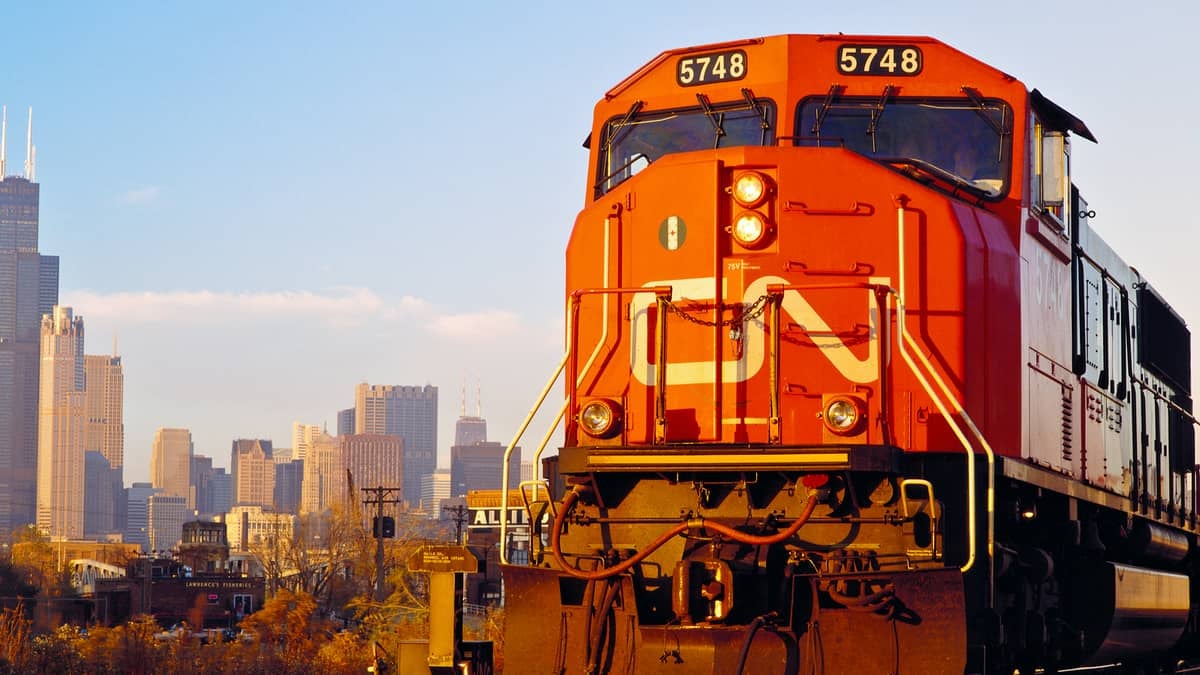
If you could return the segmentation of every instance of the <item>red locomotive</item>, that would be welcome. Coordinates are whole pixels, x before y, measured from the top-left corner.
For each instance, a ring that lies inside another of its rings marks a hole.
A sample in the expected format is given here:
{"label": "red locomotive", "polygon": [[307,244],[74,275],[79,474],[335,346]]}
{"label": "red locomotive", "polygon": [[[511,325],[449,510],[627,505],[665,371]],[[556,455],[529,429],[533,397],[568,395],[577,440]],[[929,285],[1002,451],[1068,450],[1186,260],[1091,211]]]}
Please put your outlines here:
{"label": "red locomotive", "polygon": [[1079,665],[1121,663],[1130,672],[1160,672],[1196,650],[1196,476],[1188,328],[1139,273],[1120,259],[1087,224],[1091,212],[1071,180],[1071,139],[1095,140],[1083,121],[1015,78],[932,38],[836,35],[780,35],[664,52],[605,94],[591,124],[587,194],[567,249],[566,429],[557,464],[565,495],[522,487],[551,525],[532,541],[531,565],[505,565],[507,663],[525,673],[1030,673]]}

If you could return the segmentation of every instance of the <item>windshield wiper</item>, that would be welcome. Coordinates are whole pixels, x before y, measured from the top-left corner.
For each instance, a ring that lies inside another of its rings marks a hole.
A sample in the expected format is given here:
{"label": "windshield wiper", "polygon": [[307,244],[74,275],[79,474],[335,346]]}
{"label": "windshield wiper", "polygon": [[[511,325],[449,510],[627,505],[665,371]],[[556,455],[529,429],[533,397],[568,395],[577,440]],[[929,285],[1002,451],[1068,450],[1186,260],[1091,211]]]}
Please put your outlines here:
{"label": "windshield wiper", "polygon": [[[988,108],[977,90],[971,87],[966,86],[962,86],[961,89],[971,100],[975,110],[992,128],[999,136],[1004,137],[1011,133],[1006,127],[1006,125],[996,121],[988,112]],[[1001,108],[1002,117],[1005,113],[1004,108]]]}
{"label": "windshield wiper", "polygon": [[710,101],[706,95],[697,93],[696,97],[706,117],[713,126],[715,131],[714,148],[719,147],[721,137],[725,136],[726,133],[723,128],[724,113],[718,113],[713,109]]}
{"label": "windshield wiper", "polygon": [[914,178],[919,178],[916,174],[924,174],[926,178],[940,181],[952,186],[951,194],[956,194],[961,190],[973,196],[981,203],[984,198],[997,196],[996,192],[982,187],[950,171],[924,160],[911,157],[877,157],[876,160],[883,163],[905,168],[899,169],[904,173]]}
{"label": "windshield wiper", "polygon": [[762,136],[759,143],[765,143],[770,127],[767,111],[758,104],[752,92],[749,88],[742,88],[741,93],[750,106],[753,112],[757,115],[761,122]]}
{"label": "windshield wiper", "polygon": [[872,152],[877,152],[875,132],[877,128],[879,120],[890,97],[893,91],[893,87],[889,84],[884,87],[880,100],[871,110],[870,115],[870,121],[866,133],[871,138]]}
{"label": "windshield wiper", "polygon": [[644,105],[644,101],[636,100],[620,121],[610,127],[610,131],[605,142],[604,151],[606,154],[611,151],[612,146],[615,142],[620,131],[632,123],[635,117]]}
{"label": "windshield wiper", "polygon": [[814,124],[811,130],[812,136],[820,137],[820,130],[824,120],[829,111],[832,107],[834,98],[840,93],[842,86],[836,83],[829,89],[823,102],[816,112]]}

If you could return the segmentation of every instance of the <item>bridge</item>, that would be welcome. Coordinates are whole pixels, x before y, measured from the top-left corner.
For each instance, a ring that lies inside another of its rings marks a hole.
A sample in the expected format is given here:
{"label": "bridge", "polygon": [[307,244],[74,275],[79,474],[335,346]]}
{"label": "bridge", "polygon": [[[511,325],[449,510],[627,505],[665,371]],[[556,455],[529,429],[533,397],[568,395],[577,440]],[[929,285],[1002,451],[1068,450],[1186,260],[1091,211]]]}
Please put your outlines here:
{"label": "bridge", "polygon": [[98,561],[93,559],[80,558],[71,560],[68,565],[71,577],[71,585],[75,593],[82,595],[93,595],[96,589],[95,584],[97,578],[118,578],[126,576],[126,571],[124,567]]}

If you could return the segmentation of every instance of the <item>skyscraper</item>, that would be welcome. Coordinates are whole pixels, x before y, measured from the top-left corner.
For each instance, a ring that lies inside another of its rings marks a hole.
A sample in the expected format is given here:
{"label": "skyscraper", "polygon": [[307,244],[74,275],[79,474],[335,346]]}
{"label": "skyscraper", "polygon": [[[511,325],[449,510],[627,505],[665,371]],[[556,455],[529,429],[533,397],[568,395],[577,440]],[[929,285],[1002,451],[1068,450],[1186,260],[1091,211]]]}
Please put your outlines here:
{"label": "skyscraper", "polygon": [[[33,180],[30,138],[26,176],[5,176],[4,158],[0,156],[0,532],[10,532],[18,526],[35,522],[36,486],[38,446],[37,442],[40,330],[41,316],[51,313],[58,300],[59,261],[57,257],[41,255],[38,250],[39,210],[39,185]],[[4,124],[0,124],[0,137],[4,136]]]}
{"label": "skyscraper", "polygon": [[150,550],[148,500],[156,491],[149,483],[135,482],[126,491],[127,502],[126,511],[127,515],[124,538],[126,542],[139,544],[143,552]]}
{"label": "skyscraper", "polygon": [[276,462],[274,483],[273,502],[276,511],[281,513],[298,514],[302,491],[303,468],[305,464],[305,460],[292,460],[285,463]]}
{"label": "skyscraper", "polygon": [[38,419],[37,506],[37,527],[52,538],[82,539],[84,531],[85,423],[84,387],[85,383],[83,318],[73,316],[71,307],[54,306],[52,314],[44,316],[41,325],[41,347]]}
{"label": "skyscraper", "polygon": [[345,503],[348,484],[345,475],[338,438],[322,432],[316,436],[308,450],[308,456],[304,459],[300,514],[320,513],[339,503]]}
{"label": "skyscraper", "polygon": [[182,536],[182,525],[191,515],[191,511],[188,507],[186,498],[175,495],[152,494],[147,499],[148,545],[151,551],[169,551],[177,546]]}
{"label": "skyscraper", "polygon": [[[124,512],[123,473],[123,452],[124,440],[123,417],[123,370],[120,357],[116,355],[114,346],[114,355],[85,355],[85,437],[84,446],[89,455],[88,472],[86,476],[85,500],[87,507],[85,518],[85,536],[89,537],[119,529],[117,517]],[[94,452],[104,459],[107,470],[90,454]]]}
{"label": "skyscraper", "polygon": [[322,431],[320,425],[314,425],[305,424],[295,421],[292,427],[293,431],[292,436],[292,459],[297,460],[304,460],[307,456],[308,450],[311,446],[313,441]]}
{"label": "skyscraper", "polygon": [[[86,449],[85,453],[84,526],[84,537],[93,540],[102,539],[105,535],[116,531],[116,511],[117,503],[113,488],[120,483],[116,476],[121,470],[111,468],[109,462],[100,451]],[[117,492],[123,496],[123,491]]]}
{"label": "skyscraper", "polygon": [[[343,467],[351,472],[356,488],[395,487],[408,482],[404,474],[403,457],[403,440],[395,435],[372,434],[355,434],[339,437]],[[415,505],[419,498],[419,493],[414,497],[403,497]],[[358,499],[360,495],[352,495],[351,498]]]}
{"label": "skyscraper", "polygon": [[482,416],[481,399],[477,391],[477,400],[476,413],[473,417],[467,415],[466,389],[464,384],[462,395],[462,401],[459,417],[456,421],[454,446],[470,446],[487,441],[487,428],[486,421]]}
{"label": "skyscraper", "polygon": [[441,506],[442,500],[450,498],[451,471],[444,469],[439,469],[424,478],[422,483],[421,506],[429,512],[432,519],[437,520],[441,517]]}
{"label": "skyscraper", "polygon": [[246,505],[258,505],[269,509],[273,508],[275,469],[272,444],[270,440],[250,439],[239,439],[232,442],[231,469],[233,484],[233,506]]}
{"label": "skyscraper", "polygon": [[[503,481],[503,457],[507,446],[497,442],[484,442],[469,446],[455,446],[451,448],[451,465],[450,496],[455,497],[465,496],[468,492],[476,490],[496,490],[501,488]],[[509,460],[509,488],[514,489],[518,487],[521,475],[521,448],[516,446]]]}
{"label": "skyscraper", "polygon": [[403,438],[403,498],[414,504],[420,499],[422,477],[435,471],[437,451],[437,413],[438,389],[433,385],[417,386],[376,385],[361,383],[356,387],[355,406],[355,434],[386,434]]}
{"label": "skyscraper", "polygon": [[355,433],[355,408],[351,408],[339,410],[337,414],[337,435],[341,436]]}
{"label": "skyscraper", "polygon": [[113,469],[123,468],[123,449],[124,445],[123,424],[123,370],[120,357],[115,355],[88,355],[84,356],[85,368],[86,433],[85,449],[98,451],[106,458]]}
{"label": "skyscraper", "polygon": [[184,497],[187,509],[195,509],[195,498],[191,482],[191,472],[193,453],[193,444],[190,430],[182,428],[159,428],[155,434],[152,447],[151,466],[152,485],[160,490],[160,495]]}
{"label": "skyscraper", "polygon": [[212,507],[211,479],[214,471],[212,458],[208,456],[193,454],[191,462],[190,479],[190,487],[195,497],[194,508],[203,516],[217,513]]}

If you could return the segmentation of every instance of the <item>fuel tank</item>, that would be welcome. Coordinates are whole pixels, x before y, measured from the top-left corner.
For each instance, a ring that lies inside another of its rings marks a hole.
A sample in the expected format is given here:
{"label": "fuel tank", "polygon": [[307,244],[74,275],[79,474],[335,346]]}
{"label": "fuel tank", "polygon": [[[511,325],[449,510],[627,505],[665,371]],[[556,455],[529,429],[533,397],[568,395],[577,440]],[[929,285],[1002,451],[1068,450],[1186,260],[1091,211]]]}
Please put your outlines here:
{"label": "fuel tank", "polygon": [[1188,620],[1189,606],[1189,579],[1182,575],[1121,564],[1104,562],[1093,565],[1077,577],[1079,584],[1075,590],[1080,611],[1076,624],[1084,630],[1085,663],[1089,665],[1106,664],[1149,653],[1160,653],[1172,647],[1179,639]]}

